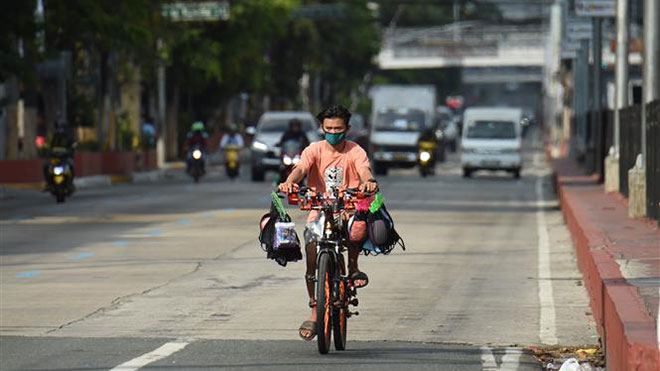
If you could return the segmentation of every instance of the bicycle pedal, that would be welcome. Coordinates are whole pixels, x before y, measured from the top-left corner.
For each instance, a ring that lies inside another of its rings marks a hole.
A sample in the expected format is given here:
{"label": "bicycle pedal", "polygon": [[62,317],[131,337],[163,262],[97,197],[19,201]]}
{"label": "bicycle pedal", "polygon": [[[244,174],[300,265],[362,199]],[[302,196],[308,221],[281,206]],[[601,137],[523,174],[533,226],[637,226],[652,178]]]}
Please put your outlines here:
{"label": "bicycle pedal", "polygon": [[355,298],[351,300],[350,299],[349,304],[357,307],[359,304],[359,300],[356,298]]}

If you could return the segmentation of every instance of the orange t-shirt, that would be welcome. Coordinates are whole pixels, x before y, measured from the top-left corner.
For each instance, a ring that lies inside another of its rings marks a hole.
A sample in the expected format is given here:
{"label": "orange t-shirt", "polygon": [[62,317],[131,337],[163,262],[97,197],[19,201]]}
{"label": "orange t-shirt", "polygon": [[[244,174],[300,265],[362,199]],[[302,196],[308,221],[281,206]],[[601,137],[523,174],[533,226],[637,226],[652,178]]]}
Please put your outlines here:
{"label": "orange t-shirt", "polygon": [[[370,163],[366,153],[360,146],[351,141],[346,141],[344,148],[340,151],[335,150],[327,141],[323,140],[307,147],[302,153],[301,159],[295,167],[302,169],[307,176],[307,186],[316,188],[317,192],[326,193],[331,187],[342,188],[356,188],[361,184],[358,170],[365,167],[370,168]],[[309,220],[315,219],[317,213],[312,213]]]}
{"label": "orange t-shirt", "polygon": [[302,152],[301,159],[295,167],[300,169],[308,176],[307,185],[310,187],[315,187],[318,192],[324,193],[333,187],[340,188],[353,188],[360,186],[360,179],[358,169],[371,166],[365,151],[358,145],[351,141],[346,141],[344,148],[340,151],[335,150],[330,144],[324,140],[310,145]]}

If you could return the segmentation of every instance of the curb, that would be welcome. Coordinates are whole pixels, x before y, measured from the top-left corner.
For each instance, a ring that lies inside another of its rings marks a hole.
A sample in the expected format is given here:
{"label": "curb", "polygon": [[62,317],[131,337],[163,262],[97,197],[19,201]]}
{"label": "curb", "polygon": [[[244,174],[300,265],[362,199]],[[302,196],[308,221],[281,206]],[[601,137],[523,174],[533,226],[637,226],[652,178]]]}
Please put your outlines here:
{"label": "curb", "polygon": [[625,279],[615,258],[606,248],[610,242],[602,230],[595,226],[580,207],[577,195],[571,192],[570,187],[567,183],[578,184],[594,184],[592,177],[564,177],[558,176],[555,168],[552,173],[556,183],[560,206],[574,243],[579,266],[590,297],[590,303],[605,350],[607,370],[641,370],[657,371],[660,367],[660,350],[658,346],[655,321],[649,315],[636,288]]}

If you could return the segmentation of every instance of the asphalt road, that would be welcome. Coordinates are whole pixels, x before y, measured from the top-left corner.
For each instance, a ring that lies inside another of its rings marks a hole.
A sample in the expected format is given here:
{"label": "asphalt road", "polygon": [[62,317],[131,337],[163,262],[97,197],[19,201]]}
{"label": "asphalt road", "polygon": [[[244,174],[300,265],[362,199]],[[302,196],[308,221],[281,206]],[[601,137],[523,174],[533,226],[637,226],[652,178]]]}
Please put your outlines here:
{"label": "asphalt road", "polygon": [[[298,369],[419,370],[531,370],[540,368],[524,346],[597,344],[597,339],[586,293],[577,270],[569,236],[556,205],[536,133],[532,132],[525,142],[525,165],[521,180],[502,173],[478,173],[471,179],[462,179],[456,154],[438,168],[438,175],[423,180],[414,170],[395,171],[380,180],[387,205],[409,250],[396,250],[391,256],[361,257],[361,268],[370,275],[370,285],[359,292],[361,316],[350,318],[348,350],[320,356],[315,345],[297,339],[297,328],[307,314],[302,262],[283,268],[266,259],[257,242],[257,222],[268,207],[271,183],[249,183],[247,168],[235,183],[219,175],[208,176],[199,185],[184,177],[151,184],[117,186],[80,191],[62,205],[56,205],[51,196],[32,191],[4,190],[0,200],[0,370],[67,370],[150,369],[294,370]],[[291,209],[292,215],[301,227],[304,215]]]}

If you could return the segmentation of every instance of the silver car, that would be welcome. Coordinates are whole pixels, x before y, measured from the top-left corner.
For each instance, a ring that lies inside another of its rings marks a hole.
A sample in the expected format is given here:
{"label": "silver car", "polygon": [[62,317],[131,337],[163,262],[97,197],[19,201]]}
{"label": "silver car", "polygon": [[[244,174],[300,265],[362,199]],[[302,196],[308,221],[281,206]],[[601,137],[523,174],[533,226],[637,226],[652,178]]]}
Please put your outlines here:
{"label": "silver car", "polygon": [[281,160],[280,155],[280,148],[276,147],[283,135],[289,128],[289,122],[293,119],[298,119],[302,124],[302,129],[306,133],[308,140],[312,143],[320,140],[318,126],[315,119],[311,113],[302,111],[271,111],[263,114],[259,120],[256,130],[255,136],[251,146],[251,177],[253,181],[264,181],[266,172],[271,171],[278,172]]}

